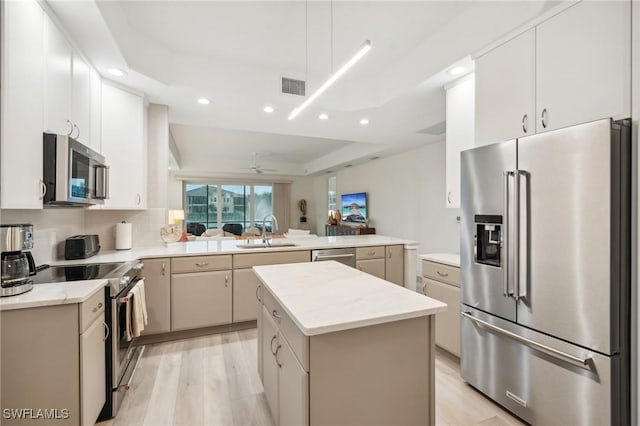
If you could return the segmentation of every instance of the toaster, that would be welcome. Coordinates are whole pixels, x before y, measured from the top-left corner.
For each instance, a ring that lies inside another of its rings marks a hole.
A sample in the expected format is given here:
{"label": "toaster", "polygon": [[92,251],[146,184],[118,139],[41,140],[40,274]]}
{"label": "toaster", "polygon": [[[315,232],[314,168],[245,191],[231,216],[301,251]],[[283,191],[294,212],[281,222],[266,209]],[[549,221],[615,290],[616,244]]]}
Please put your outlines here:
{"label": "toaster", "polygon": [[70,237],[65,240],[65,259],[69,260],[84,259],[93,256],[99,252],[100,248],[99,239],[98,235],[78,235]]}

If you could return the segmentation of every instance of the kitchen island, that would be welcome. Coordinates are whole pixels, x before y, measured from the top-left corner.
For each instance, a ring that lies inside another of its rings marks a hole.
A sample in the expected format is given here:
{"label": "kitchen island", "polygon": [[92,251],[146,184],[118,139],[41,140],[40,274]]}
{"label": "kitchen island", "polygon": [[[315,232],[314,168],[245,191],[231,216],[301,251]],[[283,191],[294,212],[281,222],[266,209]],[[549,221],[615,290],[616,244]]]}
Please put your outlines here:
{"label": "kitchen island", "polygon": [[261,311],[258,322],[258,368],[264,385],[266,398],[276,424],[317,424],[435,425],[434,400],[435,381],[434,328],[433,315],[446,309],[445,304],[344,265],[332,261],[327,262],[261,266],[252,268],[260,281]]}

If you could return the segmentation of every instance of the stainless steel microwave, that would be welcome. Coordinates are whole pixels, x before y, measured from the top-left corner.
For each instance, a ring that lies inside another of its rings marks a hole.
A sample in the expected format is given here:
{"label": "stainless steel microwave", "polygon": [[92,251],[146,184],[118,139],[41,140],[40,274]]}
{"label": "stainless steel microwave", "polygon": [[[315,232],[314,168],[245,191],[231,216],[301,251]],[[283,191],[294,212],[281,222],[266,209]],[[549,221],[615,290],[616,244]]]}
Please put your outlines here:
{"label": "stainless steel microwave", "polygon": [[44,192],[43,201],[44,205],[63,206],[102,204],[109,195],[109,169],[105,162],[105,157],[67,135],[44,133],[43,142],[43,170]]}

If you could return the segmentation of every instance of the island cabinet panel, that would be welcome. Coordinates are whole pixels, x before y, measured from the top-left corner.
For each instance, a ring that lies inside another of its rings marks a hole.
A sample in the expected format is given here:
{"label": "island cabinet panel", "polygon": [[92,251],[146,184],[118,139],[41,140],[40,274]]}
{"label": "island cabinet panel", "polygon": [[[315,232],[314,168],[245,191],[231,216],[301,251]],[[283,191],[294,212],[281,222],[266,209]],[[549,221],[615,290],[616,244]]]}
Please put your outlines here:
{"label": "island cabinet panel", "polygon": [[145,259],[142,274],[145,284],[145,289],[146,303],[148,314],[148,322],[142,334],[149,335],[171,331],[171,318],[170,314],[171,308],[171,263],[169,258],[162,258],[158,259]]}
{"label": "island cabinet panel", "polygon": [[232,323],[232,271],[227,271],[217,271],[181,274],[173,274],[171,282],[171,311],[172,331],[184,330]]}
{"label": "island cabinet panel", "polygon": [[309,362],[309,338],[302,333],[288,314],[284,310],[271,293],[265,290],[263,293],[263,304],[276,323],[280,332],[286,336],[290,346],[298,361],[306,371],[308,370]]}
{"label": "island cabinet panel", "polygon": [[[434,367],[432,340],[427,330],[431,329],[431,317],[420,317],[389,323],[312,336],[310,344],[312,349],[310,360],[310,425],[340,424],[345,425],[365,424],[388,425],[423,425],[434,424],[434,408],[429,402],[433,395]],[[407,384],[414,384],[421,381],[421,386],[411,386],[412,392],[407,392]]]}
{"label": "island cabinet panel", "polygon": [[278,347],[276,361],[279,361],[279,406],[278,408],[280,425],[304,425],[308,423],[309,417],[309,375],[303,368],[298,361],[286,338],[281,333],[279,337]]}
{"label": "island cabinet panel", "polygon": [[275,356],[276,352],[278,335],[278,327],[267,308],[263,307],[261,311],[261,334],[259,338],[259,344],[262,348],[261,354],[262,358],[263,373],[262,377],[265,395],[272,416],[275,422],[278,423],[279,417],[278,379],[279,369]]}

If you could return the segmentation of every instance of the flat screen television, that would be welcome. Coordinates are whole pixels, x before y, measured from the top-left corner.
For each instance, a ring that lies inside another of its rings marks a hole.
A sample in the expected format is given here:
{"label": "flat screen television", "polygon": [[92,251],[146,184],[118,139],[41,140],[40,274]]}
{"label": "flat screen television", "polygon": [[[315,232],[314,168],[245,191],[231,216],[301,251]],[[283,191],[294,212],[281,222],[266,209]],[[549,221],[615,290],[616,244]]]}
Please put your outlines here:
{"label": "flat screen television", "polygon": [[341,197],[341,208],[342,220],[343,222],[364,223],[368,217],[367,200],[367,196],[366,192],[360,192],[358,193],[343,194]]}

